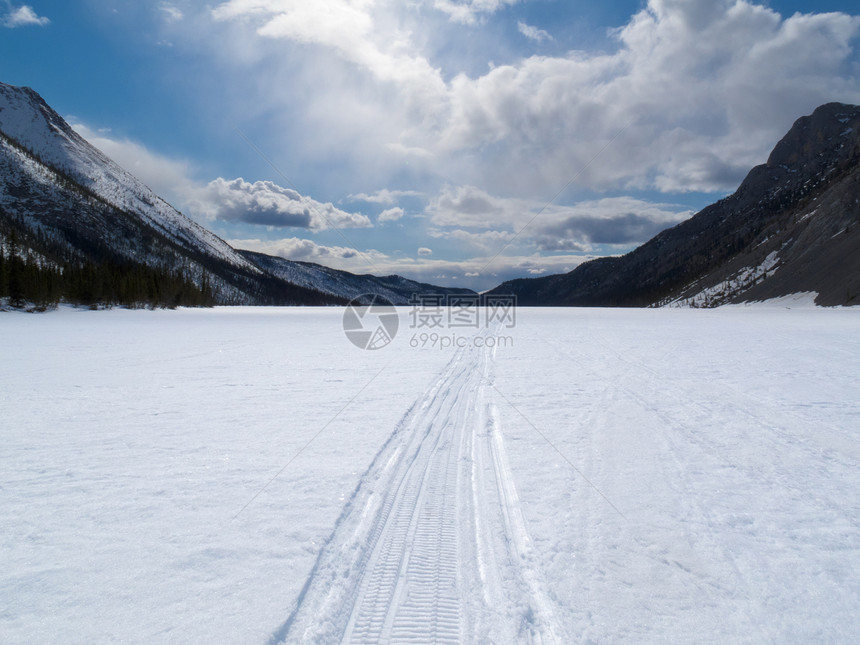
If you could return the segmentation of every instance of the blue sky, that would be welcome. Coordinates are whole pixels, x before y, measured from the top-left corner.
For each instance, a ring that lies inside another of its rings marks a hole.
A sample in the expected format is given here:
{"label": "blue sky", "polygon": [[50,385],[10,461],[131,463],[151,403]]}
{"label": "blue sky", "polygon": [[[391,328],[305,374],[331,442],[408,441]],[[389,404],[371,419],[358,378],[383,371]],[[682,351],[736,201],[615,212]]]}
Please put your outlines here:
{"label": "blue sky", "polygon": [[734,189],[752,165],[764,162],[771,148],[795,119],[827,101],[860,102],[860,18],[854,1],[649,0],[594,3],[567,0],[222,0],[33,2],[0,1],[0,81],[33,87],[86,137],[183,211],[237,246],[360,272],[401,274],[426,281],[484,289],[509,278],[563,272],[594,256],[623,253]]}

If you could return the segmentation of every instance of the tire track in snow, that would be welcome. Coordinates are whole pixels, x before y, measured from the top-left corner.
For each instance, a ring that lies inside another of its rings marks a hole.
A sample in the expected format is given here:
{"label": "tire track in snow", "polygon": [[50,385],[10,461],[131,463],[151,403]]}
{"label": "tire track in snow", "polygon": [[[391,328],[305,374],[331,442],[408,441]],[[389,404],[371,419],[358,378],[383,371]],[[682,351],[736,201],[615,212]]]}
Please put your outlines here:
{"label": "tire track in snow", "polygon": [[415,402],[365,473],[320,554],[291,615],[269,642],[418,643],[447,643],[495,641],[544,643],[560,642],[551,604],[544,587],[515,489],[489,387],[493,350],[468,346],[458,350],[428,391]]}

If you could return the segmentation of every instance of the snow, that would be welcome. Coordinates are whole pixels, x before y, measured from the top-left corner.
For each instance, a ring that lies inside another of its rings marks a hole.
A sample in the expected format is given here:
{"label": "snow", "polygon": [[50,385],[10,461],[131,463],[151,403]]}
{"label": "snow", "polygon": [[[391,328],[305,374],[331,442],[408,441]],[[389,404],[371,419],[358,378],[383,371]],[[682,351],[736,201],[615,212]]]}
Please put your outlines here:
{"label": "snow", "polygon": [[520,309],[516,328],[482,331],[511,338],[495,347],[411,348],[406,309],[394,344],[376,352],[355,349],[342,333],[340,309],[221,308],[210,310],[84,312],[66,308],[48,315],[0,314],[3,364],[0,381],[0,598],[0,643],[182,642],[375,642],[379,639],[450,642],[848,642],[860,632],[860,372],[859,309],[729,307],[718,309],[590,310]]}
{"label": "snow", "polygon": [[[710,307],[723,304],[732,297],[742,293],[761,279],[767,279],[768,273],[778,265],[779,261],[778,252],[773,250],[758,266],[746,267],[738,271],[731,277],[710,287],[705,288],[691,297],[686,297],[678,299],[665,305],[669,307]],[[805,299],[805,294],[799,294],[801,299]]]}
{"label": "snow", "polygon": [[768,308],[784,308],[788,309],[795,308],[813,308],[817,307],[815,301],[818,297],[818,292],[812,291],[807,292],[801,292],[784,296],[772,298],[764,301],[758,301],[748,302],[736,305],[727,305],[730,307],[745,307]]}

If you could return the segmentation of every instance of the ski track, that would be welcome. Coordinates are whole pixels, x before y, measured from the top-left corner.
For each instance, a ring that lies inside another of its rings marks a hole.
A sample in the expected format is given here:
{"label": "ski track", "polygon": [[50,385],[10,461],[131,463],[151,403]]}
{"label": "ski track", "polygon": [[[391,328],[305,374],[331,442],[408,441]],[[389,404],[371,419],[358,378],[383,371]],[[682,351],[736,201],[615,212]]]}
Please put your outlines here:
{"label": "ski track", "polygon": [[269,643],[439,643],[486,642],[564,643],[540,570],[534,564],[533,547],[519,503],[491,391],[494,349],[468,347],[458,350],[428,391],[412,406],[366,472],[325,545],[288,621],[275,633]]}
{"label": "ski track", "polygon": [[[688,520],[680,530],[688,547],[686,562],[674,559],[670,552],[632,533],[635,558],[654,558],[685,573],[690,584],[709,593],[717,592],[724,597],[733,595],[745,598],[738,611],[749,625],[749,637],[758,643],[775,639],[772,625],[760,625],[755,605],[761,602],[761,585],[745,554],[736,552],[710,535],[727,521],[719,513],[726,513],[701,502],[702,495],[689,475],[690,462],[711,463],[712,467],[762,485],[762,490],[774,490],[800,500],[815,494],[822,508],[832,510],[835,517],[844,512],[800,466],[817,461],[825,453],[830,467],[838,472],[857,467],[857,446],[848,446],[844,451],[824,453],[813,437],[800,436],[782,428],[779,419],[805,420],[800,414],[767,400],[761,400],[726,383],[710,382],[711,395],[705,398],[686,381],[676,377],[668,370],[657,370],[631,352],[621,352],[589,324],[582,332],[588,336],[590,345],[601,347],[618,368],[604,371],[593,365],[583,368],[582,375],[595,382],[607,384],[595,400],[603,400],[582,413],[582,426],[598,426],[605,421],[605,411],[619,407],[619,401],[633,404],[660,421],[665,431],[654,435],[663,459],[654,462],[654,472],[661,472],[675,490],[679,514]],[[770,463],[763,469],[760,463],[732,451],[731,439],[704,431],[699,421],[718,418],[735,418],[745,432],[755,432],[762,445],[772,446]],[[582,560],[596,551],[600,533],[587,529],[588,544],[582,548]],[[577,510],[582,526],[590,526],[595,512],[589,503]],[[580,363],[580,357],[557,343],[547,343],[560,355],[567,356],[572,363]],[[591,448],[584,451],[583,471],[592,473],[594,452]],[[661,365],[669,361],[672,348],[667,348],[655,361]],[[751,511],[733,522],[752,522]],[[820,423],[818,429],[838,433],[838,429]],[[713,570],[715,562],[724,568],[721,572]],[[593,625],[589,615],[585,632]],[[758,567],[767,568],[767,562],[758,562]]]}

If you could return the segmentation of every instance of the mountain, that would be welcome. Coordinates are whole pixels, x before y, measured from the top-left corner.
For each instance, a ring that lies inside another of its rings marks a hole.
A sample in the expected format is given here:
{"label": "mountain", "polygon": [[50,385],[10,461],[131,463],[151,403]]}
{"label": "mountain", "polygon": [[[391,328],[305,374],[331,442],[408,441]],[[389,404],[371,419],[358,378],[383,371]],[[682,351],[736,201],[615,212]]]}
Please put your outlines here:
{"label": "mountain", "polygon": [[693,217],[663,232],[625,256],[601,258],[583,264],[567,274],[509,281],[489,292],[517,295],[519,305],[576,306],[643,306],[678,305],[707,306],[765,300],[803,292],[816,292],[815,304],[827,306],[860,304],[860,107],[831,102],[816,109],[812,115],[800,118],[770,154],[767,163],[753,168],[734,194],[703,209]]}
{"label": "mountain", "polygon": [[239,251],[243,256],[272,275],[293,284],[315,289],[326,294],[350,300],[365,294],[381,295],[396,305],[408,305],[414,293],[426,296],[435,295],[475,294],[470,289],[445,288],[425,283],[421,283],[396,275],[380,277],[367,274],[358,275],[313,263],[293,261],[249,251]]}
{"label": "mountain", "polygon": [[[318,268],[292,271],[293,262],[238,250],[181,213],[77,134],[34,90],[0,83],[0,251],[0,277],[11,271],[25,272],[24,257],[33,282],[63,281],[66,298],[72,281],[79,301],[132,303],[141,299],[161,304],[320,305],[345,303],[354,293],[400,294],[417,285],[399,277],[375,278]],[[54,300],[62,294],[53,293],[47,300]],[[8,260],[11,270],[2,269]]]}

